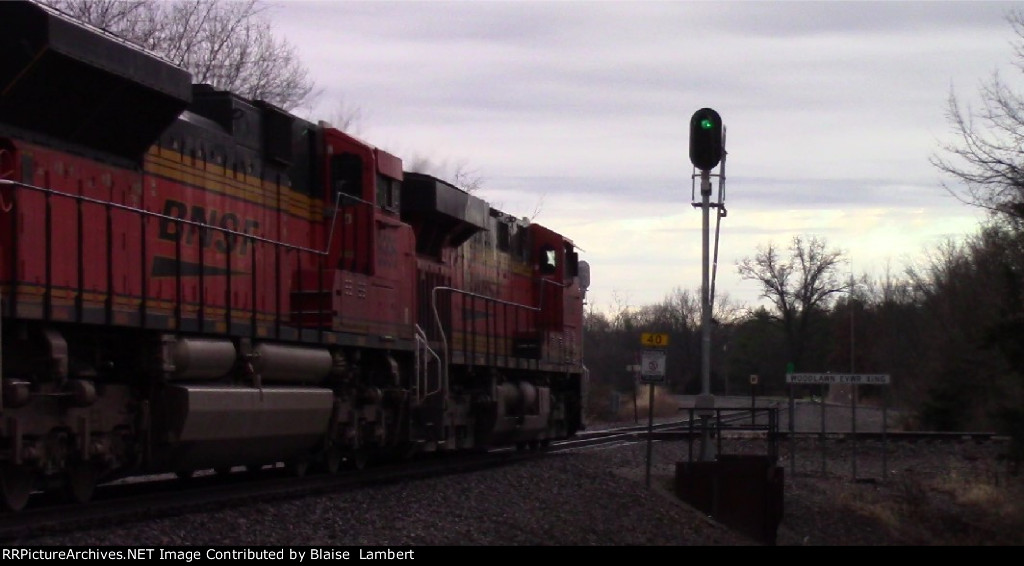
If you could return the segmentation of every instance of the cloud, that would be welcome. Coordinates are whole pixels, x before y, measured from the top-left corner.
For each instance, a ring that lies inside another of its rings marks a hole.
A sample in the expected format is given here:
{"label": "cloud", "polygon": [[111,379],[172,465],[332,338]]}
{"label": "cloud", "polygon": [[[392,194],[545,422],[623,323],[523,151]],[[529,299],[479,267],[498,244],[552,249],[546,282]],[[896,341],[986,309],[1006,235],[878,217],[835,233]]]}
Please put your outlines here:
{"label": "cloud", "polygon": [[480,197],[519,217],[539,213],[535,220],[568,236],[583,248],[594,273],[591,301],[607,305],[616,290],[629,292],[637,304],[658,302],[675,288],[699,289],[701,265],[701,212],[694,208],[687,136],[690,114],[707,105],[719,111],[726,125],[726,216],[721,223],[717,290],[743,301],[757,301],[758,289],[736,277],[734,263],[769,241],[785,242],[795,234],[815,233],[848,252],[855,270],[911,261],[930,245],[974,231],[982,215],[951,198],[941,187],[943,179],[927,160],[950,137],[945,105],[951,90],[966,103],[978,104],[977,87],[997,69],[1018,92],[1024,92],[1024,76],[1012,67],[1014,34],[1004,16],[1019,3],[990,2],[291,2],[273,5],[274,27],[295,45],[324,92],[313,114],[324,117],[341,100],[361,108],[360,137],[401,156],[468,164],[484,178]]}

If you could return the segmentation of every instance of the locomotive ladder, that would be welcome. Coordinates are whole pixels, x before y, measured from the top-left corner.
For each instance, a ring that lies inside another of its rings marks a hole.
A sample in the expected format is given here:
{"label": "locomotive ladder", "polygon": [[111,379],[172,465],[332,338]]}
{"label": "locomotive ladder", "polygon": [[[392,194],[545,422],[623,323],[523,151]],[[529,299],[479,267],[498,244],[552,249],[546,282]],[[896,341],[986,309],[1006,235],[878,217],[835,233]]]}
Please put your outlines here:
{"label": "locomotive ladder", "polygon": [[[415,357],[415,370],[414,393],[417,404],[421,402],[427,397],[440,391],[442,385],[441,378],[442,372],[440,356],[430,347],[425,331],[417,324],[415,328],[416,332],[415,337],[416,344]],[[434,373],[436,388],[430,390],[430,357],[436,364],[437,371]]]}

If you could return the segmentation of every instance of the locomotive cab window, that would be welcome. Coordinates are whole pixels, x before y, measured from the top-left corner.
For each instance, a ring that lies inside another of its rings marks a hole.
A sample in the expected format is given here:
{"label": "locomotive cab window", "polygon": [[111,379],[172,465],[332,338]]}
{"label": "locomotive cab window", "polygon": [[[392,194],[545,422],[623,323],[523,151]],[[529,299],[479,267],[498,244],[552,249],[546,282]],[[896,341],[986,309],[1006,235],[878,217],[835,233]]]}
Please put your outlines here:
{"label": "locomotive cab window", "polygon": [[540,269],[543,274],[553,274],[556,272],[557,264],[557,255],[555,249],[549,245],[544,245],[540,251]]}
{"label": "locomotive cab window", "polygon": [[513,247],[512,252],[515,257],[524,263],[528,263],[530,259],[530,246],[529,231],[522,227],[519,227],[515,233],[515,237],[513,240]]}
{"label": "locomotive cab window", "polygon": [[400,182],[380,174],[376,176],[376,204],[381,208],[397,213],[399,212],[400,202]]}
{"label": "locomotive cab window", "polygon": [[499,220],[496,225],[497,237],[497,246],[500,252],[509,252],[511,248],[511,232],[509,224]]}
{"label": "locomotive cab window", "polygon": [[571,279],[571,278],[579,275],[578,258],[578,253],[572,250],[572,246],[567,244],[565,247],[566,269],[565,277]]}
{"label": "locomotive cab window", "polygon": [[331,157],[331,187],[336,191],[362,200],[362,161],[359,156],[351,153],[343,153]]}

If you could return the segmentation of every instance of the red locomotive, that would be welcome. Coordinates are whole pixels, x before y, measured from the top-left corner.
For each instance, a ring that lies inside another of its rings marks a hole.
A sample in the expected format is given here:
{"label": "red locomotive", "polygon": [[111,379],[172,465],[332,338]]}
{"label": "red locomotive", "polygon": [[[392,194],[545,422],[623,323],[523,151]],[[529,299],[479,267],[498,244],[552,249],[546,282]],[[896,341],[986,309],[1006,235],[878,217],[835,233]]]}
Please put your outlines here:
{"label": "red locomotive", "polygon": [[486,202],[432,176],[403,171],[401,159],[322,123],[310,123],[271,105],[192,83],[189,73],[122,41],[32,2],[0,2],[0,292],[2,296],[2,404],[0,410],[0,500],[9,510],[24,508],[33,491],[63,488],[78,502],[90,499],[97,483],[137,474],[259,468],[284,462],[298,474],[315,464],[336,472],[344,463],[362,467],[369,458],[511,445],[531,449],[582,430],[586,374],[582,359],[582,313],[589,272],[569,238],[490,207]]}

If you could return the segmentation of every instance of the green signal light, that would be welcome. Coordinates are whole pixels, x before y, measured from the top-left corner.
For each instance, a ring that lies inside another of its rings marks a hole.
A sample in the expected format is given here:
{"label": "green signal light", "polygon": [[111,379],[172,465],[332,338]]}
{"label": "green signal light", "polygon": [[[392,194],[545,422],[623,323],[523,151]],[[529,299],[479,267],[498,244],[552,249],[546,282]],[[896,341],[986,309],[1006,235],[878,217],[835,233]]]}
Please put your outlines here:
{"label": "green signal light", "polygon": [[689,154],[691,162],[696,168],[706,172],[714,168],[720,163],[723,152],[723,123],[721,117],[713,108],[701,108],[692,115],[689,122],[690,133],[689,148]]}

